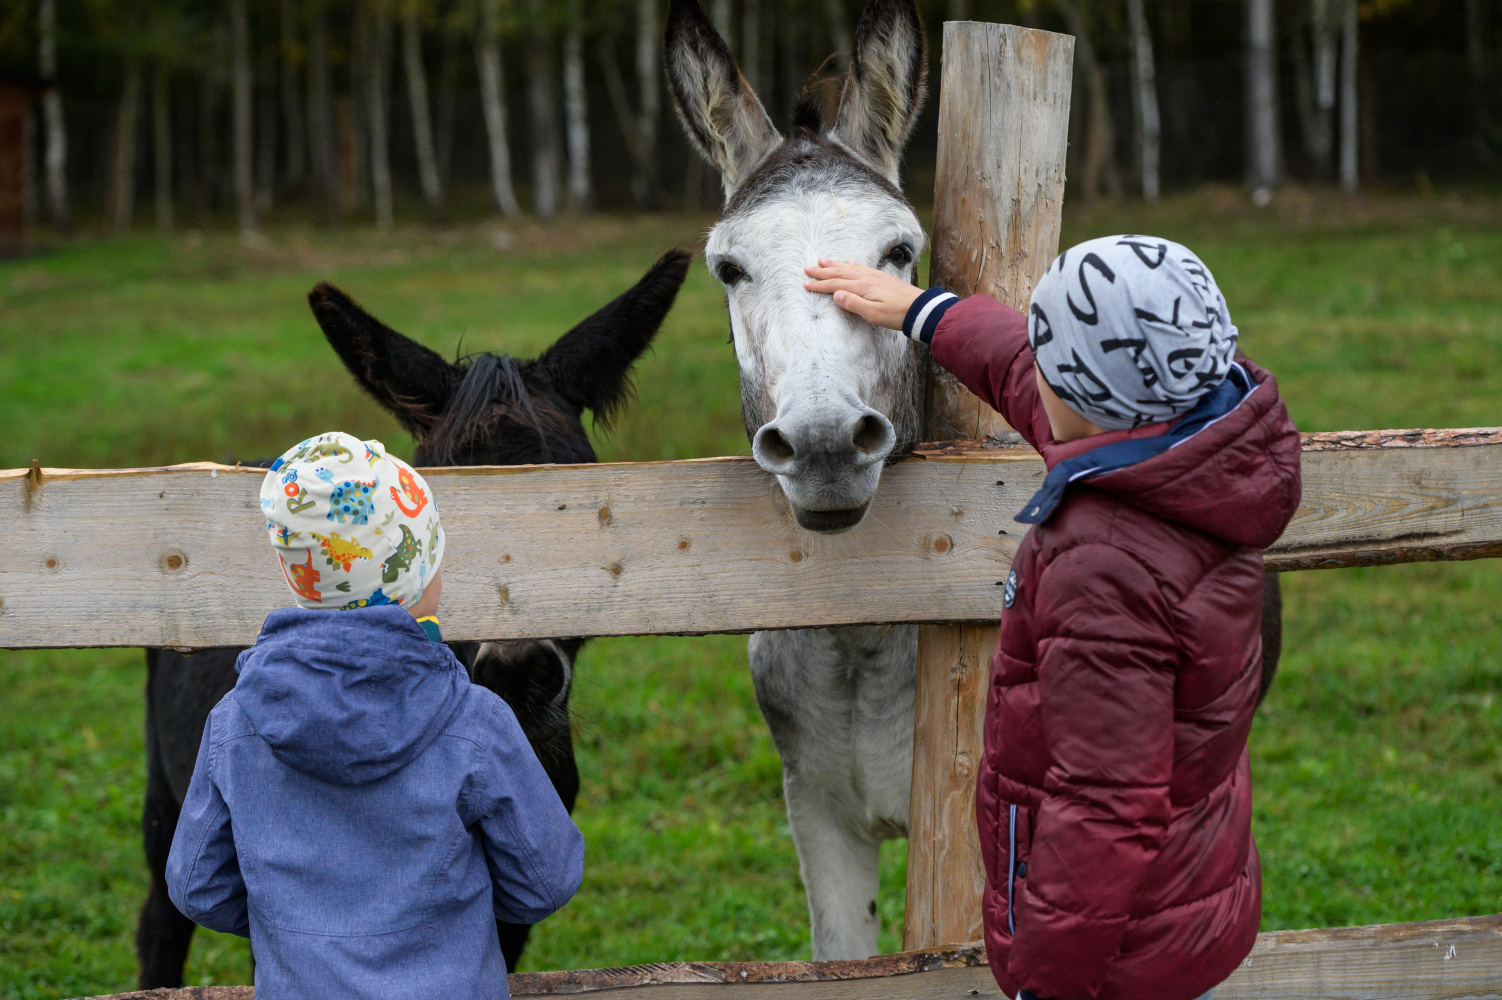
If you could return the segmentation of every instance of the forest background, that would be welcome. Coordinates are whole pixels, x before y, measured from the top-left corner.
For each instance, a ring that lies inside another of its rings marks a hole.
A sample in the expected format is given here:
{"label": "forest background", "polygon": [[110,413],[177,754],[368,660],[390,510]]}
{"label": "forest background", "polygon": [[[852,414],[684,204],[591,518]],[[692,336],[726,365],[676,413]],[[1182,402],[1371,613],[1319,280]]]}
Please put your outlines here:
{"label": "forest background", "polygon": [[[15,0],[0,10],[0,71],[53,81],[33,128],[30,213],[65,229],[81,218],[120,232],[137,225],[206,227],[220,216],[247,232],[288,213],[329,224],[369,222],[389,229],[397,215],[452,221],[490,212],[547,216],[563,210],[696,208],[714,204],[719,186],[670,120],[660,63],[662,0]],[[1071,201],[1183,189],[1208,181],[1243,181],[1264,193],[1286,179],[1426,187],[1457,181],[1495,181],[1502,156],[1502,94],[1496,53],[1502,24],[1497,0],[920,0],[936,68],[943,20],[975,18],[1067,31],[1078,38],[1069,172]],[[858,0],[708,0],[707,7],[775,121],[782,122],[809,80],[825,87],[843,67],[859,8]],[[907,159],[908,186],[920,203],[930,198],[936,101],[931,100]]]}

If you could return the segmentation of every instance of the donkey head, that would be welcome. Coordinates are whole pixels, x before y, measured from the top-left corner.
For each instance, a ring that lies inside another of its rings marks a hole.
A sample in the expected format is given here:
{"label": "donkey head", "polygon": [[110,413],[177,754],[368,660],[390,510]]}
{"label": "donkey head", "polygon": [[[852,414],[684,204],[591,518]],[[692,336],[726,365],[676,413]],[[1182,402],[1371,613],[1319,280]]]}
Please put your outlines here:
{"label": "donkey head", "polygon": [[665,37],[666,70],[677,108],[690,139],[721,174],[726,193],[725,209],[707,242],[706,262],[726,289],[732,336],[739,362],[743,417],[757,463],[777,477],[801,526],[831,533],[859,524],[877,488],[884,463],[908,453],[921,432],[923,369],[919,347],[837,308],[829,297],[805,291],[803,268],[823,257],[864,263],[913,281],[924,238],[918,218],[898,188],[899,159],[923,100],[926,72],[925,36],[913,0],[869,0],[857,28],[854,47],[834,122],[825,124],[813,99],[801,100],[788,137],[779,134],[697,0],[672,0]]}
{"label": "donkey head", "polygon": [[[486,353],[457,364],[383,325],[330,283],[319,283],[308,298],[324,334],[358,384],[420,441],[413,457],[416,465],[472,465],[594,462],[596,457],[582,422],[583,410],[591,410],[597,421],[608,420],[629,394],[630,367],[652,340],[687,275],[690,253],[676,249],[665,254],[634,287],[577,325],[538,357],[521,361]],[[578,787],[566,708],[578,640],[453,643],[473,679],[506,698],[565,803],[571,806]]]}

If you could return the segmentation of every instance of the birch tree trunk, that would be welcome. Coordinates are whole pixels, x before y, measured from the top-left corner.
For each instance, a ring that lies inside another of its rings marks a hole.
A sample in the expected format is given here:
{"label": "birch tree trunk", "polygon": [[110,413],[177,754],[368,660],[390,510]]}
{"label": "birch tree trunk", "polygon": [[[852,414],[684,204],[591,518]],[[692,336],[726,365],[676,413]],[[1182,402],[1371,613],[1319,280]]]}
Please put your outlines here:
{"label": "birch tree trunk", "polygon": [[294,190],[302,186],[306,177],[308,129],[304,119],[298,76],[299,55],[297,37],[296,10],[293,0],[280,0],[280,94],[283,106],[286,135],[286,154],[284,174],[288,186]]}
{"label": "birch tree trunk", "polygon": [[554,87],[551,31],[544,21],[546,14],[540,0],[533,0],[530,13],[528,57],[528,93],[532,135],[534,212],[541,217],[553,216],[558,210],[558,176],[559,158],[554,107]]}
{"label": "birch tree trunk", "polygon": [[230,0],[233,122],[233,171],[239,229],[243,239],[251,237],[257,230],[254,200],[253,154],[252,83],[249,49],[249,30],[245,0]]}
{"label": "birch tree trunk", "polygon": [[155,211],[158,230],[163,233],[170,233],[174,226],[172,160],[172,139],[170,105],[169,76],[167,66],[159,63],[155,70],[153,85],[153,151]]}
{"label": "birch tree trunk", "polygon": [[389,9],[384,0],[373,0],[370,13],[371,35],[367,48],[368,68],[366,73],[367,89],[366,105],[369,119],[368,124],[372,197],[377,230],[385,233],[393,227],[393,212],[388,130],[389,56],[391,45],[391,21]]}
{"label": "birch tree trunk", "polygon": [[116,129],[112,162],[110,212],[114,230],[119,234],[128,231],[131,225],[134,206],[136,145],[142,77],[141,57],[133,53],[126,58],[124,77],[116,119]]}
{"label": "birch tree trunk", "polygon": [[499,0],[481,0],[481,26],[475,48],[483,111],[489,147],[492,187],[498,209],[508,217],[516,217],[521,213],[513,185],[504,94],[504,79],[497,30]]}
{"label": "birch tree trunk", "polygon": [[403,44],[404,64],[421,188],[435,222],[442,217],[443,194],[435,156],[426,77],[421,54],[421,36],[415,0],[406,0],[403,11]]}
{"label": "birch tree trunk", "polygon": [[574,4],[564,41],[564,69],[563,74],[569,186],[569,194],[574,210],[586,213],[592,206],[590,166],[590,142],[582,33],[579,24],[580,15],[578,5]]}
{"label": "birch tree trunk", "polygon": [[633,180],[633,192],[642,208],[655,208],[657,166],[656,147],[661,104],[660,66],[661,62],[661,27],[657,0],[637,0],[636,70],[640,108],[638,132],[639,154],[636,173]]}
{"label": "birch tree trunk", "polygon": [[1281,165],[1277,105],[1276,70],[1276,36],[1274,16],[1274,0],[1246,0],[1245,72],[1246,132],[1246,182],[1253,190],[1253,200],[1264,201],[1281,179]]}
{"label": "birch tree trunk", "polygon": [[1133,64],[1140,153],[1141,186],[1144,199],[1154,203],[1160,199],[1159,163],[1160,159],[1161,125],[1156,88],[1154,56],[1150,31],[1144,7],[1144,0],[1128,0],[1128,11],[1133,43]]}
{"label": "birch tree trunk", "polygon": [[322,3],[315,1],[310,16],[309,49],[309,119],[312,166],[323,191],[327,218],[331,225],[342,225],[343,217],[339,187],[339,166],[337,161],[328,53],[326,15]]}
{"label": "birch tree trunk", "polygon": [[1359,184],[1358,159],[1358,50],[1359,32],[1357,0],[1344,0],[1344,17],[1341,62],[1340,180],[1341,186],[1347,193],[1356,191]]}
{"label": "birch tree trunk", "polygon": [[[71,229],[71,222],[66,171],[67,163],[67,141],[61,96],[58,88],[52,85],[42,97],[45,135],[45,152],[44,156],[49,209],[56,228],[63,231]],[[45,80],[56,82],[57,76],[55,0],[40,0],[39,19],[39,73]]]}

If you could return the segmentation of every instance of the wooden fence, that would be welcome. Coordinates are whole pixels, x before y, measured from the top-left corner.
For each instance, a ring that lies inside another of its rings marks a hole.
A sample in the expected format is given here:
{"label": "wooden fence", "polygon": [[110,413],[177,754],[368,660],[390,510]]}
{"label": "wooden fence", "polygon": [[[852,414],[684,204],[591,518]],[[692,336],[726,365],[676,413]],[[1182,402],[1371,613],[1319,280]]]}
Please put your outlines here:
{"label": "wooden fence", "polygon": [[[999,995],[978,947],[953,945],[977,937],[979,864],[971,804],[985,668],[1006,574],[1023,531],[1011,518],[1041,482],[1044,466],[1034,452],[950,442],[890,467],[865,522],[847,534],[821,537],[798,529],[774,480],[745,459],[613,465],[429,470],[452,544],[445,560],[446,634],[454,639],[709,633],[886,622],[921,623],[905,951],[860,962],[682,964],[514,976],[517,995],[620,990],[678,1000],[794,1000],[794,996],[912,998]],[[0,508],[9,529],[0,553],[0,647],[156,645],[187,648],[251,643],[266,613],[291,602],[264,533],[257,493],[262,471],[202,464],[144,470],[15,470],[0,473]],[[935,219],[935,273],[956,292],[986,291],[1019,306],[1057,249],[1073,40],[1007,25],[946,24]],[[1267,552],[1268,569],[1288,570],[1502,556],[1502,429],[1314,433],[1304,438],[1304,500],[1288,532]],[[1217,992],[1217,998],[1502,997],[1502,915],[1432,923],[1262,934],[1246,963]],[[1000,428],[963,388],[935,371],[929,385],[926,425],[932,437],[979,437]],[[206,1000],[248,999],[247,987],[182,992]]]}
{"label": "wooden fence", "polygon": [[[775,481],[747,458],[679,462],[426,470],[452,542],[445,560],[445,634],[457,639],[747,632],[755,629],[897,622],[995,622],[1001,611],[1001,587],[1024,528],[1011,519],[1041,482],[1044,464],[1032,450],[951,446],[923,451],[889,469],[865,522],[843,535],[817,535],[798,528]],[[0,556],[0,647],[162,646],[195,647],[252,643],[267,613],[292,603],[266,535],[257,497],[264,470],[202,464],[156,470],[0,470],[0,515],[8,525]],[[1266,554],[1269,569],[1286,570],[1502,555],[1502,428],[1472,430],[1355,432],[1306,435],[1303,502],[1288,532]]]}

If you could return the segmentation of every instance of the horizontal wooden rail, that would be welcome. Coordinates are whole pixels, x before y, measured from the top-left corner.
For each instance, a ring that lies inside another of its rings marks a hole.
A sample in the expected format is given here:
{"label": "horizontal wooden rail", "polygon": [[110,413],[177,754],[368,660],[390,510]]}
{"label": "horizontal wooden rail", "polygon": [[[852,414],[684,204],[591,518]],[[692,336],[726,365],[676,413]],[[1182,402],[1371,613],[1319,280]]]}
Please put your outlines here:
{"label": "horizontal wooden rail", "polygon": [[[1001,586],[1023,531],[1012,519],[1042,480],[1044,465],[1032,450],[953,446],[930,448],[888,469],[866,521],[840,536],[819,535],[798,529],[775,482],[748,459],[707,459],[681,462],[427,470],[450,540],[445,562],[445,634],[454,639],[712,633],[863,623],[995,621],[1001,610]],[[262,470],[201,464],[142,470],[15,470],[0,472],[0,514],[7,528],[0,549],[0,647],[249,645],[267,614],[291,601],[265,535],[257,496]],[[1287,533],[1266,555],[1269,569],[1284,570],[1502,556],[1502,429],[1352,432],[1306,436],[1303,505]]]}
{"label": "horizontal wooden rail", "polygon": [[[1502,998],[1502,914],[1498,915],[1428,922],[1262,933],[1246,961],[1215,992],[1216,1000],[1451,1000],[1455,998]],[[513,997],[629,991],[633,1000],[964,1000],[969,997],[1002,999],[979,944],[926,952],[911,952],[859,961],[735,963],[679,962],[610,969],[522,973],[509,977]],[[94,1000],[254,1000],[254,990],[247,986],[220,986],[119,994]]]}

